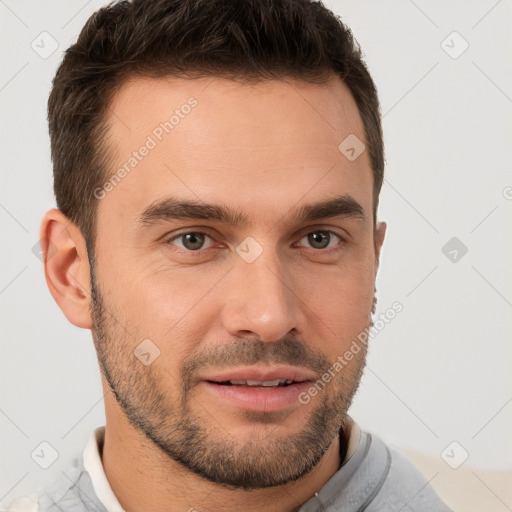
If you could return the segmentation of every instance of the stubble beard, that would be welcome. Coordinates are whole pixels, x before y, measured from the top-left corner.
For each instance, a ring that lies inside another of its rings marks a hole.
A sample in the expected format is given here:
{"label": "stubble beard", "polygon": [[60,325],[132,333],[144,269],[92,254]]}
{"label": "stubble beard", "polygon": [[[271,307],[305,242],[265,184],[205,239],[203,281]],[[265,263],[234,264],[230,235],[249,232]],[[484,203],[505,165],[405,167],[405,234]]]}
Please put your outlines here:
{"label": "stubble beard", "polygon": [[[150,440],[166,455],[197,475],[228,488],[257,489],[279,486],[299,479],[314,468],[331,445],[336,436],[343,434],[347,419],[347,411],[357,390],[366,360],[366,346],[354,358],[308,405],[310,410],[302,427],[293,434],[280,428],[280,411],[273,413],[240,412],[241,421],[246,425],[249,419],[253,425],[242,438],[224,426],[222,420],[205,413],[200,398],[195,396],[196,387],[192,384],[195,373],[202,364],[213,360],[229,366],[278,363],[310,367],[320,376],[332,365],[323,353],[313,351],[302,343],[290,338],[274,343],[266,343],[259,340],[244,340],[228,345],[209,354],[204,353],[183,362],[180,375],[173,378],[163,367],[156,364],[145,366],[132,353],[137,343],[117,321],[121,318],[110,314],[116,310],[106,303],[94,281],[94,271],[91,263],[91,302],[92,332],[101,371],[113,394],[130,424]],[[180,398],[172,400],[164,390],[171,388],[181,389]]]}

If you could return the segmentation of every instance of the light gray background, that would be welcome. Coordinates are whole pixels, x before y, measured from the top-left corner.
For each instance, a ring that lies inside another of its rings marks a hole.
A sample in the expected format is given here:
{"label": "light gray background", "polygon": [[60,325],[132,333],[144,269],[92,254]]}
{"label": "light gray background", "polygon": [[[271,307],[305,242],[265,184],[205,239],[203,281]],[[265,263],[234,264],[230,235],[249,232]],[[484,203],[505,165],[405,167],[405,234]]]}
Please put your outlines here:
{"label": "light gray background", "polygon": [[[379,314],[399,300],[405,309],[372,340],[367,370],[351,412],[360,425],[390,442],[438,457],[452,441],[455,458],[470,454],[465,464],[480,469],[512,469],[512,411],[511,276],[512,246],[510,234],[512,202],[511,148],[512,114],[511,1],[333,0],[326,2],[350,26],[361,45],[380,93],[386,142],[387,172],[381,196],[380,219],[389,222],[378,279]],[[83,447],[92,428],[104,422],[102,390],[90,333],[69,324],[47,290],[42,265],[31,250],[37,242],[40,219],[45,210],[54,206],[45,106],[53,76],[63,52],[76,37],[88,16],[104,1],[28,1],[0,0],[0,19],[2,56],[0,69],[1,161],[0,216],[1,233],[0,460],[0,504],[5,505],[17,496],[53,479]],[[48,441],[60,455],[48,469],[41,469],[30,456],[41,441]],[[456,263],[448,260],[441,248],[455,236],[469,249]],[[30,46],[38,44],[41,52],[50,50],[53,37],[59,48],[47,58],[40,57]],[[453,58],[465,42],[451,32],[457,31],[470,47],[457,58]]]}

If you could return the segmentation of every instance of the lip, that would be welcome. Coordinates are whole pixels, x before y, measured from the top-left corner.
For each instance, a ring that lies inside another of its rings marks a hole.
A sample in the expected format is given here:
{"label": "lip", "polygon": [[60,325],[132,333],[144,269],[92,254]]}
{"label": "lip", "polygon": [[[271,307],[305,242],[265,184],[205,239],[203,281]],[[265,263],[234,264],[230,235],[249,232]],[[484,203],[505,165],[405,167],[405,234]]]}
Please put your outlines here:
{"label": "lip", "polygon": [[[265,412],[273,412],[300,405],[299,395],[307,390],[316,377],[312,372],[302,368],[282,365],[271,367],[242,367],[208,374],[201,377],[201,383],[209,394],[215,398],[236,408],[250,411]],[[291,385],[280,387],[257,387],[225,385],[219,383],[231,380],[273,381],[278,379],[296,381]]]}
{"label": "lip", "polygon": [[286,380],[292,380],[296,382],[312,381],[317,377],[312,372],[302,368],[284,365],[269,368],[260,366],[242,367],[208,374],[199,378],[204,381],[221,382],[231,380],[243,380],[270,381],[279,379]]}
{"label": "lip", "polygon": [[297,382],[288,386],[271,388],[259,387],[237,386],[224,385],[213,382],[203,381],[202,383],[206,388],[210,395],[234,407],[250,411],[265,412],[273,412],[302,404],[299,400],[299,395],[307,390],[311,385],[310,381]]}

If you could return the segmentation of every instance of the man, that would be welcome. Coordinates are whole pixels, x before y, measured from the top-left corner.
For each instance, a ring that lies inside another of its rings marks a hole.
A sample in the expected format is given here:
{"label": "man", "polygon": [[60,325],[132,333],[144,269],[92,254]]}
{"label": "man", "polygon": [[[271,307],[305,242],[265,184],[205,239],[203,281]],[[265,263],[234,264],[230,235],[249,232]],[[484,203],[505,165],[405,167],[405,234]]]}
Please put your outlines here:
{"label": "man", "polygon": [[449,510],[408,461],[376,437],[359,429],[347,412],[363,372],[375,303],[375,279],[386,226],[376,218],[384,164],[379,104],[376,89],[349,30],[320,3],[303,0],[136,0],[111,4],[93,15],[68,51],[56,75],[48,103],[57,208],[47,212],[40,227],[46,250],[45,275],[52,295],[70,322],[92,331],[104,388],[106,426],[95,429],[84,452],[53,486],[38,492],[38,511],[198,511],[444,511]]}

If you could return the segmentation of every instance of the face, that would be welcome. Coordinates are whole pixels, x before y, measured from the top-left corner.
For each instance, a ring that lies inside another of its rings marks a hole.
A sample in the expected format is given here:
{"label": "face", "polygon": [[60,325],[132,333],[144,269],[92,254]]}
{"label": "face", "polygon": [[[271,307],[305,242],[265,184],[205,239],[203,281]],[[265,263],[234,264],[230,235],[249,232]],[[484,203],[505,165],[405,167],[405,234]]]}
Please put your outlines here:
{"label": "face", "polygon": [[[183,79],[136,79],[122,86],[111,106],[109,137],[112,160],[103,189],[98,190],[98,223],[92,281],[92,328],[102,372],[126,418],[168,456],[210,481],[243,488],[270,487],[298,479],[316,465],[344,424],[347,411],[365,365],[365,346],[340,370],[333,365],[370,324],[378,256],[372,216],[373,179],[367,151],[350,160],[337,146],[351,134],[364,141],[363,125],[349,90],[336,78],[321,86],[295,81],[270,81],[250,86],[219,78]],[[327,373],[332,376],[321,387],[317,382]]]}

